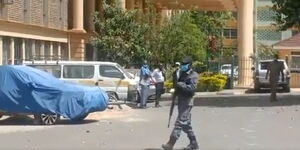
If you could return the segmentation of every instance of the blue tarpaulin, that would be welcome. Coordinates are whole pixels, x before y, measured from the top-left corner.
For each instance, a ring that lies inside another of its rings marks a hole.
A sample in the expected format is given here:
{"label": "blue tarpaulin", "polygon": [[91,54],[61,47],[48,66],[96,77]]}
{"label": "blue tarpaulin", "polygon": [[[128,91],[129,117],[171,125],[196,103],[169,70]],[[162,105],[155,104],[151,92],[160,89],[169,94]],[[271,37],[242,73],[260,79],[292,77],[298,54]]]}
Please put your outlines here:
{"label": "blue tarpaulin", "polygon": [[71,119],[76,119],[86,115],[91,112],[106,110],[108,103],[108,97],[105,91],[98,87],[91,87],[70,83],[66,83],[58,79],[44,71],[25,66],[0,66],[0,110],[11,113],[50,114],[58,114]]}

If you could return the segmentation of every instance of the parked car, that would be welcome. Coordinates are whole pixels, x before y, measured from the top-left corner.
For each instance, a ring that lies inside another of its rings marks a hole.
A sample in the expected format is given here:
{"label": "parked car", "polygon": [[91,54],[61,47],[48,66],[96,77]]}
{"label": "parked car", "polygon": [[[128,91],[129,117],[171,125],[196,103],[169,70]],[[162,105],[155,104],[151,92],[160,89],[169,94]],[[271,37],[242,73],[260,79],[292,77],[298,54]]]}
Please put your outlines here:
{"label": "parked car", "polygon": [[[220,73],[223,74],[230,76],[231,76],[231,64],[223,64],[220,69]],[[238,76],[238,66],[234,66],[233,71],[234,78],[237,78]]]}
{"label": "parked car", "polygon": [[46,61],[48,62],[42,61],[28,61],[23,64],[46,71],[52,74],[56,77],[66,82],[72,82],[90,86],[98,86],[105,90],[109,95],[110,99],[119,100],[124,100],[133,101],[137,99],[138,95],[138,85],[131,75],[118,64],[113,62],[89,61]]}
{"label": "parked car", "polygon": [[[254,87],[255,91],[260,91],[261,88],[270,88],[270,84],[269,79],[264,78],[266,77],[267,70],[269,65],[273,60],[260,60],[258,63],[256,68],[254,67],[252,68],[254,75],[253,74],[254,80]],[[287,92],[290,92],[290,72],[288,67],[285,61],[283,60],[278,60],[278,61],[283,63],[284,67],[284,77],[285,77],[284,81],[282,81],[282,77],[281,74],[279,78],[278,85],[280,88],[281,86],[283,90]]]}
{"label": "parked car", "polygon": [[60,116],[74,120],[83,120],[90,112],[102,111],[106,109],[108,104],[108,96],[105,91],[98,87],[92,87],[71,83],[67,83],[60,80],[45,71],[26,66],[0,66],[0,116],[7,114],[33,114],[36,120],[39,120],[43,124],[50,125],[56,123],[60,118]]}

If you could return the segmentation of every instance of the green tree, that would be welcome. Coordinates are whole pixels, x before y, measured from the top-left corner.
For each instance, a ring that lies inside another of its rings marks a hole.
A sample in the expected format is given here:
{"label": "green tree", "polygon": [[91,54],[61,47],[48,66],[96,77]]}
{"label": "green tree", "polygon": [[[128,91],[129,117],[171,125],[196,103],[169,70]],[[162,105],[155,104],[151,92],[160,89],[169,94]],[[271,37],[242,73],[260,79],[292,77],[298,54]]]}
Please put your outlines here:
{"label": "green tree", "polygon": [[168,22],[162,27],[161,32],[162,35],[158,37],[160,42],[159,46],[160,54],[160,58],[162,58],[164,62],[169,62],[167,63],[172,64],[176,61],[180,61],[183,57],[188,55],[193,57],[194,60],[203,61],[205,56],[205,48],[207,45],[207,40],[204,33],[200,30],[194,22],[193,17],[192,19],[191,14],[189,11],[185,11],[185,12],[172,16]]}
{"label": "green tree", "polygon": [[93,43],[98,51],[98,58],[103,61],[112,61],[117,62],[123,65],[127,65],[133,62],[133,60],[137,63],[142,62],[142,60],[146,58],[146,54],[148,53],[143,45],[145,45],[145,36],[144,36],[147,31],[147,26],[141,24],[136,21],[136,17],[138,12],[137,10],[133,10],[123,11],[119,6],[115,6],[104,4],[103,14],[96,13],[95,16],[96,35],[92,39]]}
{"label": "green tree", "polygon": [[281,30],[285,30],[292,27],[296,27],[296,28],[300,29],[300,1],[298,0],[272,0],[272,1],[274,4],[272,8],[275,12],[276,13],[275,18],[277,25]]}
{"label": "green tree", "polygon": [[257,53],[259,54],[257,54],[258,58],[257,59],[261,60],[268,59],[272,59],[274,58],[274,54],[277,54],[277,50],[276,52],[271,46],[260,43],[258,45],[258,49]]}

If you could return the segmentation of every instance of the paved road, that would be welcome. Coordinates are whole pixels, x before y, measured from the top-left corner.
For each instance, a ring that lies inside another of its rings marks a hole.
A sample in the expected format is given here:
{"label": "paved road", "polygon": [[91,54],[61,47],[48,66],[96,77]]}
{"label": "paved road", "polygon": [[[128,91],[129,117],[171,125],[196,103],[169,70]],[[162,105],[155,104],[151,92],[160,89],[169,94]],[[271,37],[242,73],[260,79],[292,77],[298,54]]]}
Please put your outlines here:
{"label": "paved road", "polygon": [[[64,119],[59,125],[51,126],[34,126],[31,122],[31,118],[8,118],[0,121],[0,149],[6,150],[13,149],[31,150],[36,149],[73,149],[71,150],[84,149],[92,150],[95,149],[116,149],[145,150],[159,150],[161,144],[167,141],[171,130],[167,128],[167,120],[169,108],[169,102],[165,102],[163,107],[159,108],[150,108],[143,110],[126,107],[122,110],[109,110],[103,113],[97,113],[91,114],[85,122],[74,124]],[[193,108],[193,126],[200,143],[201,150],[300,150],[300,119],[299,115],[300,107],[296,105],[281,106],[273,105],[262,107],[240,107],[236,106],[232,107],[220,106],[198,106]],[[175,146],[177,149],[181,149],[189,143],[187,138],[183,133],[182,137]]]}

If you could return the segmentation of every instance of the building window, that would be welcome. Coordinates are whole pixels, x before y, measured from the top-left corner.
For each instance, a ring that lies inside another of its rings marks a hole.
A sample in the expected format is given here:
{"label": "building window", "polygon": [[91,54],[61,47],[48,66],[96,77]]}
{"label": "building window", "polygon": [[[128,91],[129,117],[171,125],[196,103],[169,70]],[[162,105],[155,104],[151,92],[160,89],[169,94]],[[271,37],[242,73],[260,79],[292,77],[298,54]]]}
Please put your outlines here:
{"label": "building window", "polygon": [[257,32],[257,39],[260,40],[276,41],[282,40],[281,39],[282,35],[280,34],[283,34],[279,31],[271,30],[259,30],[255,31]]}
{"label": "building window", "polygon": [[32,41],[28,39],[26,39],[25,42],[25,60],[31,60],[32,58]]}
{"label": "building window", "polygon": [[64,60],[69,60],[69,54],[68,45],[66,43],[62,43],[60,44],[61,46],[61,59]]}
{"label": "building window", "polygon": [[300,52],[292,52],[291,57],[291,71],[294,72],[300,72]]}
{"label": "building window", "polygon": [[34,59],[36,60],[40,60],[41,58],[41,41],[36,40],[38,41],[35,42],[35,50]]}
{"label": "building window", "polygon": [[44,56],[45,60],[51,60],[52,57],[50,53],[50,42],[45,42],[44,45]]}
{"label": "building window", "polygon": [[223,32],[223,37],[230,39],[237,39],[237,29],[224,29]]}
{"label": "building window", "polygon": [[14,52],[14,64],[17,65],[22,63],[22,41],[23,43],[22,39],[18,38],[15,38],[14,41],[14,49],[15,47]]}
{"label": "building window", "polygon": [[53,57],[52,59],[57,60],[58,60],[58,43],[54,42],[53,43],[53,55],[52,53]]}

